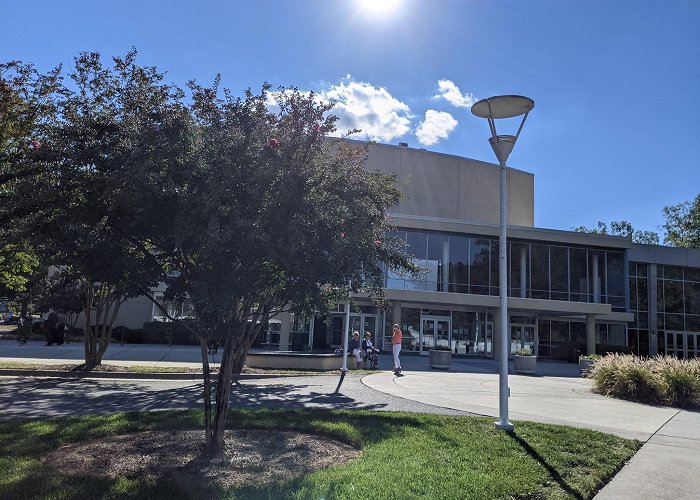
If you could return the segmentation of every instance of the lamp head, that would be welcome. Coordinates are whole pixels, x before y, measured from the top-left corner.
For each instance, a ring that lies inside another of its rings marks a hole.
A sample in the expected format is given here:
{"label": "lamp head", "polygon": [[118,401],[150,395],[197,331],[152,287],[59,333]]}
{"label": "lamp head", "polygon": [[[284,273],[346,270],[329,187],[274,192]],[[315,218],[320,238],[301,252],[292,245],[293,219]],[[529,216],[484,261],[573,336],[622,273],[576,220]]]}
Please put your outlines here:
{"label": "lamp head", "polygon": [[[534,101],[526,97],[514,95],[507,95],[503,96],[496,96],[481,100],[474,104],[471,109],[472,114],[478,117],[487,119],[491,130],[492,136],[489,141],[500,164],[504,166],[509,156],[512,151],[529,112],[534,108]],[[523,118],[515,135],[501,135],[497,134],[494,120],[498,119],[513,118],[523,115]]]}

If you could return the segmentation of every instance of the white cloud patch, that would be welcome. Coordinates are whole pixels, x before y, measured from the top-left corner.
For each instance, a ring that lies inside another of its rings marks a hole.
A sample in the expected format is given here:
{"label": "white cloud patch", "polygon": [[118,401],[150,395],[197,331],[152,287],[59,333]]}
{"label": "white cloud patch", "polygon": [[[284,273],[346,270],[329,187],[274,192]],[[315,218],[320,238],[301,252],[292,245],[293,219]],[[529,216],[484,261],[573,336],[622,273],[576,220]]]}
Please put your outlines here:
{"label": "white cloud patch", "polygon": [[421,144],[426,146],[430,146],[435,144],[441,140],[447,138],[450,132],[454,130],[458,123],[458,121],[452,117],[450,113],[433,110],[427,110],[425,114],[425,118],[419,125],[415,134]]}
{"label": "white cloud patch", "polygon": [[410,108],[404,103],[395,98],[383,87],[375,87],[368,83],[351,81],[349,74],[346,80],[320,94],[323,99],[335,102],[335,107],[330,111],[340,118],[336,124],[339,133],[344,134],[349,130],[358,129],[362,131],[352,137],[354,137],[386,142],[403,135],[410,131],[411,119]]}
{"label": "white cloud patch", "polygon": [[477,100],[473,94],[467,93],[462,94],[458,86],[453,82],[449,80],[439,80],[438,82],[439,94],[433,97],[438,98],[445,98],[451,105],[461,108],[470,108]]}

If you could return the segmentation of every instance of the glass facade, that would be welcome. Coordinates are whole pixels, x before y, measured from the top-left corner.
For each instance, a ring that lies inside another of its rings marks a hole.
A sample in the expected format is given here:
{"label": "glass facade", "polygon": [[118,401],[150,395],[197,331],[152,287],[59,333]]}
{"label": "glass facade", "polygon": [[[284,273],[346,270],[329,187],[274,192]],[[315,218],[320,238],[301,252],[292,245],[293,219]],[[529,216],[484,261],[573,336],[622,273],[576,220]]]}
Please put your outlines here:
{"label": "glass facade", "polygon": [[634,319],[628,331],[628,344],[632,353],[639,355],[649,355],[649,298],[648,275],[648,264],[644,263],[630,262],[629,271],[630,310],[634,315]]}
{"label": "glass facade", "polygon": [[[608,250],[547,244],[515,240],[508,240],[508,295],[515,297],[580,302],[609,303],[615,311],[626,311],[626,277],[624,252],[617,250]],[[498,239],[476,235],[468,235],[423,231],[408,230],[391,233],[406,244],[407,251],[422,269],[420,276],[405,277],[391,272],[386,275],[386,287],[392,289],[463,293],[498,296]]]}
{"label": "glass facade", "polygon": [[700,338],[700,269],[684,267],[657,265],[656,292],[656,315],[658,331],[657,339],[658,345],[658,352],[662,354],[673,354],[679,357],[695,357],[700,355],[697,343]]}

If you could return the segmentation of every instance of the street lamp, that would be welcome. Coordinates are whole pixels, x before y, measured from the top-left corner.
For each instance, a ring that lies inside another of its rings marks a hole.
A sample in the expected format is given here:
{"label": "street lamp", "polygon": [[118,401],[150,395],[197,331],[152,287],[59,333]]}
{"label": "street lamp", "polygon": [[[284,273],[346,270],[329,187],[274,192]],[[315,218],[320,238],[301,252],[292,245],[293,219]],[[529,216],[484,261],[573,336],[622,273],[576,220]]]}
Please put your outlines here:
{"label": "street lamp", "polygon": [[[479,101],[472,106],[471,111],[476,117],[487,118],[492,135],[489,141],[499,162],[500,209],[499,218],[499,287],[500,309],[500,341],[499,364],[499,421],[495,423],[497,428],[505,430],[513,430],[513,424],[508,421],[508,399],[510,392],[508,385],[508,364],[509,348],[507,294],[507,264],[506,260],[507,246],[506,226],[507,200],[506,162],[515,144],[529,113],[534,107],[534,101],[527,97],[512,95],[489,97]],[[520,125],[515,135],[497,135],[495,120],[517,117],[523,115]]]}

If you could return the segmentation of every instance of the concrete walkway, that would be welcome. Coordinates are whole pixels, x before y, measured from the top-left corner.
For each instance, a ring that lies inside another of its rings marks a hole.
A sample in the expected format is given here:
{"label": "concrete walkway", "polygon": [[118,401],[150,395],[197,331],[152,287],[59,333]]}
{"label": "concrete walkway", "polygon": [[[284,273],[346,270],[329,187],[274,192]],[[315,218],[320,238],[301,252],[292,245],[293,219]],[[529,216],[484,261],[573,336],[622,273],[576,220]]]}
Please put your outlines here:
{"label": "concrete walkway", "polygon": [[[578,378],[578,367],[572,364],[538,362],[538,376],[510,375],[509,380],[511,395],[509,399],[510,418],[517,427],[518,420],[560,424],[597,430],[643,441],[644,445],[634,457],[595,498],[600,499],[695,499],[700,497],[700,413],[670,408],[645,405],[603,397],[592,393],[590,380]],[[498,418],[498,365],[494,360],[456,358],[449,371],[430,370],[427,358],[407,355],[402,356],[404,376],[396,377],[387,369],[392,367],[391,357],[382,355],[379,366],[385,370],[363,377],[363,383],[374,390],[419,403]],[[179,366],[199,366],[199,350],[195,347],[180,346],[126,345],[113,344],[107,352],[105,363],[124,365]],[[79,363],[82,358],[82,344],[66,344],[58,346],[45,346],[37,342],[20,347],[15,341],[0,341],[0,360],[48,364]]]}

